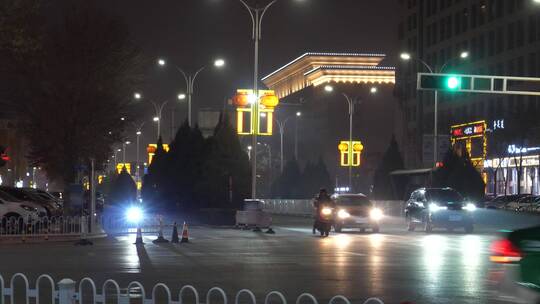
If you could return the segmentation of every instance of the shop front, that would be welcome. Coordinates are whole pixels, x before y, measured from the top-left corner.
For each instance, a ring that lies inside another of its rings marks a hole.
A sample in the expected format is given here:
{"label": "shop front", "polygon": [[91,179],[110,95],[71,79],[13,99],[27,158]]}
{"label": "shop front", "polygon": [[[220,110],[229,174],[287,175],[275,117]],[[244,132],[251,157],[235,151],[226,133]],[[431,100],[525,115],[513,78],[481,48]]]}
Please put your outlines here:
{"label": "shop front", "polygon": [[[525,151],[522,153],[518,150],[510,155],[502,158],[495,158],[484,160],[484,173],[487,180],[486,189],[486,193],[499,195],[506,194],[529,194],[538,195],[540,192],[538,174],[540,162],[540,154],[535,150]],[[512,147],[509,147],[509,152],[512,151]]]}

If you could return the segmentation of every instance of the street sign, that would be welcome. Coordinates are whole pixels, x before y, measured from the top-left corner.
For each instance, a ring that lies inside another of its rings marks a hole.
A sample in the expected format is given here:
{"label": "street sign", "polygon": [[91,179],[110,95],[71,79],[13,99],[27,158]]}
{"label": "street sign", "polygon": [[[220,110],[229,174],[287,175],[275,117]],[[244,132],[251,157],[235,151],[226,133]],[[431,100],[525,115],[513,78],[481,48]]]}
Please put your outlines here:
{"label": "street sign", "polygon": [[540,96],[540,78],[500,76],[484,75],[450,74],[424,73],[418,73],[417,90],[457,92],[482,93],[516,95],[525,95]]}

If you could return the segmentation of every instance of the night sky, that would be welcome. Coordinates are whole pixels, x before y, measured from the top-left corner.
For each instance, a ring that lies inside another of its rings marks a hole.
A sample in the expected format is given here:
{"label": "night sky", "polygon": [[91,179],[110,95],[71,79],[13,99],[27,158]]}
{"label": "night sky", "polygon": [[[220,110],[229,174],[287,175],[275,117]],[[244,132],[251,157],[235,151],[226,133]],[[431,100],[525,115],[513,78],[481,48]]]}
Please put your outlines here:
{"label": "night sky", "polygon": [[[129,27],[135,42],[149,59],[162,57],[188,71],[194,71],[204,65],[209,65],[209,69],[202,73],[196,84],[194,99],[194,107],[209,108],[221,108],[225,100],[233,95],[237,88],[252,88],[253,69],[253,43],[251,39],[251,22],[248,12],[238,0],[162,0],[144,1],[122,0],[99,0],[95,2],[107,11],[122,17]],[[307,52],[367,52],[386,53],[389,57],[382,65],[395,65],[398,53],[397,44],[397,25],[398,19],[397,0],[281,0],[268,11],[263,23],[263,38],[261,44],[260,78]],[[149,73],[146,83],[140,90],[147,97],[158,101],[168,99],[173,101],[177,93],[186,91],[183,77],[171,66],[164,70],[156,66]],[[155,140],[155,129],[151,127],[152,108],[148,105],[148,114],[140,118],[148,121],[144,141]],[[227,68],[216,71],[210,64],[217,57],[227,60]],[[330,113],[338,123],[344,122],[345,108]],[[187,111],[185,105],[177,104],[178,120],[183,120]],[[165,127],[163,133],[165,139],[169,139],[169,128]],[[170,122],[164,120],[162,124],[170,126]],[[377,150],[383,150],[382,140]],[[392,98],[388,92],[384,99]],[[344,108],[346,103],[336,103]],[[384,145],[389,141],[385,137]],[[134,148],[128,154],[134,154]],[[335,120],[330,116],[329,121]]]}

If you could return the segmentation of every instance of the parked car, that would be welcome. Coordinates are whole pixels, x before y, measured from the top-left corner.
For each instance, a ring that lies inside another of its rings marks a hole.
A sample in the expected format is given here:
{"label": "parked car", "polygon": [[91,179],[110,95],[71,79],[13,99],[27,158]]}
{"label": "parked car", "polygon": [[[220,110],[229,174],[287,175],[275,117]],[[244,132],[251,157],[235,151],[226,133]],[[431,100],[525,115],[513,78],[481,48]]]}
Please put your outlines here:
{"label": "parked car", "polygon": [[6,221],[13,220],[18,221],[22,218],[24,222],[31,222],[39,220],[40,216],[46,211],[42,207],[36,206],[33,203],[21,201],[2,191],[0,191],[0,219],[5,226]]}
{"label": "parked car", "polygon": [[43,207],[46,211],[48,217],[55,216],[61,216],[63,211],[61,206],[53,200],[47,199],[41,196],[36,194],[32,191],[28,191],[27,189],[19,188],[8,187],[2,186],[0,190],[5,192],[14,197],[20,200],[25,201],[32,202],[38,204]]}
{"label": "parked car", "polygon": [[520,303],[540,303],[540,225],[536,227],[518,230],[506,234],[500,239],[493,242],[491,246],[491,253],[490,258],[492,262],[500,265],[503,269],[503,276],[495,283],[500,296],[506,299],[511,298]]}
{"label": "parked car", "polygon": [[521,198],[525,196],[528,196],[528,194],[522,194],[518,195],[500,195],[485,204],[485,208],[488,209],[504,209],[508,203],[516,201]]}
{"label": "parked car", "polygon": [[525,211],[529,209],[533,204],[536,199],[538,199],[538,196],[537,196],[529,195],[531,196],[526,196],[519,199],[515,202],[511,202],[506,205],[506,209],[508,210],[519,211]]}
{"label": "parked car", "polygon": [[417,225],[422,225],[425,232],[431,232],[435,228],[445,228],[449,230],[456,228],[464,228],[467,233],[473,233],[474,227],[472,212],[477,208],[474,204],[465,202],[460,193],[451,188],[420,188],[413,192],[410,198],[406,203],[405,214],[409,231],[414,231]]}
{"label": "parked car", "polygon": [[529,200],[527,199],[531,197],[531,195],[529,194],[525,194],[521,195],[517,195],[507,202],[504,207],[505,210],[513,211],[517,211],[520,205],[520,201],[522,205],[526,204]]}
{"label": "parked car", "polygon": [[336,204],[336,209],[334,223],[334,229],[336,232],[340,232],[344,229],[355,228],[359,228],[362,232],[366,229],[371,229],[374,233],[378,233],[380,230],[380,221],[383,217],[383,213],[381,209],[375,207],[373,203],[363,194],[337,194],[332,197]]}

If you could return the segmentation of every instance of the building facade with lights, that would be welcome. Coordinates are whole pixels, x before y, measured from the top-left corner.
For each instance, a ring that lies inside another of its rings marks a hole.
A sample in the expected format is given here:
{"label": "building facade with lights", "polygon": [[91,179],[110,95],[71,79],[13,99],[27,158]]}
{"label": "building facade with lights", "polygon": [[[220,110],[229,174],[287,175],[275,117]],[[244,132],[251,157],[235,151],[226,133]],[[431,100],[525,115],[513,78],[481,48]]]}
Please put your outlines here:
{"label": "building facade with lights", "polygon": [[[417,72],[428,72],[422,63],[414,59],[421,59],[435,71],[440,72],[441,67],[445,67],[444,73],[536,77],[540,77],[540,5],[531,0],[481,0],[459,1],[400,0],[400,23],[397,30],[402,52],[408,52],[412,59],[397,66],[396,75],[396,90],[403,122],[403,131],[399,137],[407,168],[431,167],[434,161],[425,157],[423,141],[434,134],[434,93],[417,91]],[[524,141],[531,147],[538,146],[536,129],[524,136],[518,130],[523,123],[523,113],[540,113],[540,100],[535,96],[525,96],[439,92],[438,133],[444,135],[440,140],[448,140],[451,126],[486,120],[487,156],[482,168],[488,185],[487,192],[500,194],[500,178],[495,182],[493,166],[495,159],[512,158],[508,151],[509,146],[522,146]],[[509,176],[507,193],[518,193],[518,185],[521,193],[537,192],[534,185],[538,168],[531,160],[522,174],[518,183],[516,170],[511,161],[500,161],[505,170],[498,169],[496,173]],[[528,158],[534,158],[539,153],[531,151],[526,154]],[[460,58],[460,54],[465,51],[469,54],[467,59]]]}
{"label": "building facade with lights", "polygon": [[[337,188],[349,187],[348,178],[348,161],[352,164],[352,182],[354,191],[368,194],[372,181],[372,175],[389,143],[394,131],[394,107],[396,103],[393,95],[395,79],[395,67],[385,66],[386,55],[378,53],[330,53],[308,52],[279,67],[262,78],[262,82],[280,99],[280,103],[276,108],[274,118],[282,123],[287,120],[284,132],[285,149],[284,154],[285,161],[290,160],[294,154],[294,141],[296,132],[298,139],[298,159],[302,167],[309,162],[316,162],[319,158],[323,159]],[[356,102],[353,121],[353,139],[352,153],[349,158],[349,149],[340,144],[349,140],[349,115],[347,101],[343,93]],[[275,151],[279,151],[279,135],[275,129],[277,136],[269,137],[265,140],[272,143]],[[301,111],[301,117],[294,118],[296,111]],[[334,88],[330,91],[324,90],[327,85]]]}

